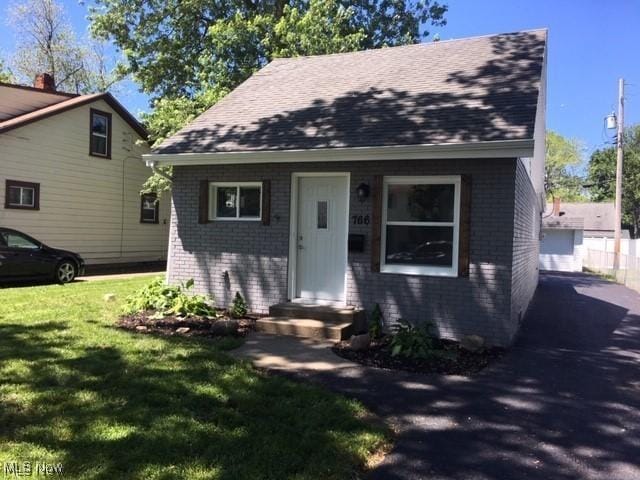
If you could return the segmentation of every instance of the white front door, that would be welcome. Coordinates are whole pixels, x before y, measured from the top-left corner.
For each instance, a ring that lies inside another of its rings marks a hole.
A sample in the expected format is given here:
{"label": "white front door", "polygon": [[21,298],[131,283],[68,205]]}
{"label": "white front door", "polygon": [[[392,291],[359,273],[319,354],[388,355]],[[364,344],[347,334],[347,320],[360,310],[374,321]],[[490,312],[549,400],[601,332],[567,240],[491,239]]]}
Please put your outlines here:
{"label": "white front door", "polygon": [[293,179],[298,182],[297,189],[296,269],[295,294],[298,299],[313,301],[345,302],[345,279],[347,259],[348,176],[301,176]]}

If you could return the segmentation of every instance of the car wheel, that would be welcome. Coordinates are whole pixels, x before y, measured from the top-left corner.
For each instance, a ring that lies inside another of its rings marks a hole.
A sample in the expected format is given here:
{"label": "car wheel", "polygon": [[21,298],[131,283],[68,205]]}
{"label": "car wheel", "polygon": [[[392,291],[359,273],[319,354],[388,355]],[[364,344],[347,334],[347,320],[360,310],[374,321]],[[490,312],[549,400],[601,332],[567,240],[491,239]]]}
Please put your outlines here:
{"label": "car wheel", "polygon": [[55,275],[57,282],[63,284],[68,283],[73,281],[76,275],[76,266],[72,261],[68,260],[64,260],[57,266]]}

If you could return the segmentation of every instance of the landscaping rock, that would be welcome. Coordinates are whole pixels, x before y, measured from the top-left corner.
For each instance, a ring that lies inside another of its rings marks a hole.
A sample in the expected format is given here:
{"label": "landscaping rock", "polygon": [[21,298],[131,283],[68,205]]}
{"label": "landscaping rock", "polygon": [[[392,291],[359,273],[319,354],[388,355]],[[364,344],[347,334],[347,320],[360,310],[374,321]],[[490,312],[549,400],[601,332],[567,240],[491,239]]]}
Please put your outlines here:
{"label": "landscaping rock", "polygon": [[146,331],[147,329],[147,327],[143,325],[139,325],[135,327],[136,330],[141,331]]}
{"label": "landscaping rock", "polygon": [[179,334],[184,334],[190,331],[190,328],[188,327],[181,327],[174,330]]}
{"label": "landscaping rock", "polygon": [[222,336],[227,335],[234,335],[238,333],[239,327],[239,322],[234,319],[223,319],[215,321],[211,326],[210,330],[213,335],[218,335]]}
{"label": "landscaping rock", "polygon": [[460,345],[463,349],[472,352],[476,352],[480,350],[484,347],[485,343],[484,338],[478,335],[468,335],[461,338]]}
{"label": "landscaping rock", "polygon": [[371,339],[369,333],[365,333],[360,335],[355,335],[350,338],[350,342],[349,344],[351,349],[355,351],[360,351],[368,349],[371,343]]}
{"label": "landscaping rock", "polygon": [[103,296],[103,300],[106,302],[114,302],[116,299],[117,298],[115,294],[111,293],[108,293]]}

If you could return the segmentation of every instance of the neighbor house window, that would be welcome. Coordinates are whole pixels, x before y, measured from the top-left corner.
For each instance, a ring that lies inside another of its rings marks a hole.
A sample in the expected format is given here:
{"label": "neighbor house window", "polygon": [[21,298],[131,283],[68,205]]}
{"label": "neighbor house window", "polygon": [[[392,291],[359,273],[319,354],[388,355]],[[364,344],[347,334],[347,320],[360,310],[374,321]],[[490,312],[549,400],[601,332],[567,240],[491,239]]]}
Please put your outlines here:
{"label": "neighbor house window", "polygon": [[90,155],[97,156],[108,158],[111,156],[111,114],[97,110],[91,108],[90,113]]}
{"label": "neighbor house window", "polygon": [[154,224],[159,223],[159,203],[157,199],[157,195],[153,194],[143,194],[141,197],[141,223],[152,223]]}
{"label": "neighbor house window", "polygon": [[6,180],[5,187],[5,208],[25,209],[34,210],[39,210],[39,195],[40,187],[38,183],[27,182],[11,180]]}
{"label": "neighbor house window", "polygon": [[228,183],[210,183],[210,193],[209,220],[261,220],[262,184],[258,182]]}
{"label": "neighbor house window", "polygon": [[458,248],[460,197],[460,176],[429,176],[427,177],[385,177],[383,185],[383,194],[381,266],[381,272],[427,275],[456,276],[458,267]]}

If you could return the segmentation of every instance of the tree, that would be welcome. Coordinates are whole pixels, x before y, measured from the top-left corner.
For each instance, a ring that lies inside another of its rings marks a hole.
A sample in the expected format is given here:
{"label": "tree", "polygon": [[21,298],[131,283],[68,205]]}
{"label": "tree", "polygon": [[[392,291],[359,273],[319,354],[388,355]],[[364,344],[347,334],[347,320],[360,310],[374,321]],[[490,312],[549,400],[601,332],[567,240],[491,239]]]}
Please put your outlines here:
{"label": "tree", "polygon": [[12,83],[14,82],[14,78],[11,71],[7,68],[3,60],[1,58],[0,61],[0,82]]}
{"label": "tree", "polygon": [[[426,24],[443,25],[447,7],[434,0],[360,0],[349,2],[334,0],[221,0],[194,0],[188,1],[174,0],[152,3],[141,0],[96,0],[96,6],[89,11],[94,35],[114,42],[124,53],[126,62],[119,65],[120,75],[131,74],[143,90],[153,96],[154,110],[143,118],[156,144],[212,105],[262,66],[277,57],[333,53],[413,43],[428,35]],[[145,184],[143,191],[161,192],[169,184],[163,177],[155,175]]]}
{"label": "tree", "polygon": [[428,35],[426,24],[442,25],[447,7],[434,0],[357,0],[349,2],[334,0],[204,0],[149,2],[142,0],[96,0],[96,6],[90,10],[93,32],[103,38],[112,40],[125,53],[126,63],[119,66],[122,73],[130,73],[146,92],[156,97],[195,97],[206,86],[234,87],[254,71],[278,55],[316,54],[413,43]]}
{"label": "tree", "polygon": [[[640,232],[640,124],[628,128],[625,132],[622,189],[622,202],[623,224],[629,226],[635,238]],[[590,196],[595,201],[613,201],[615,197],[616,155],[615,147],[596,150],[591,156],[589,163],[587,179]]]}
{"label": "tree", "polygon": [[546,141],[545,180],[545,187],[547,195],[552,199],[556,198],[560,198],[567,201],[583,201],[586,199],[582,188],[583,181],[582,177],[576,173],[576,169],[582,164],[582,147],[578,141],[573,139],[568,139],[553,131],[548,131]]}
{"label": "tree", "polygon": [[37,74],[45,72],[53,74],[56,89],[78,93],[89,93],[108,90],[116,80],[107,67],[103,45],[94,41],[77,39],[61,5],[54,0],[25,0],[9,9],[10,25],[17,35],[17,45],[11,63],[18,80],[23,83],[31,83]]}

